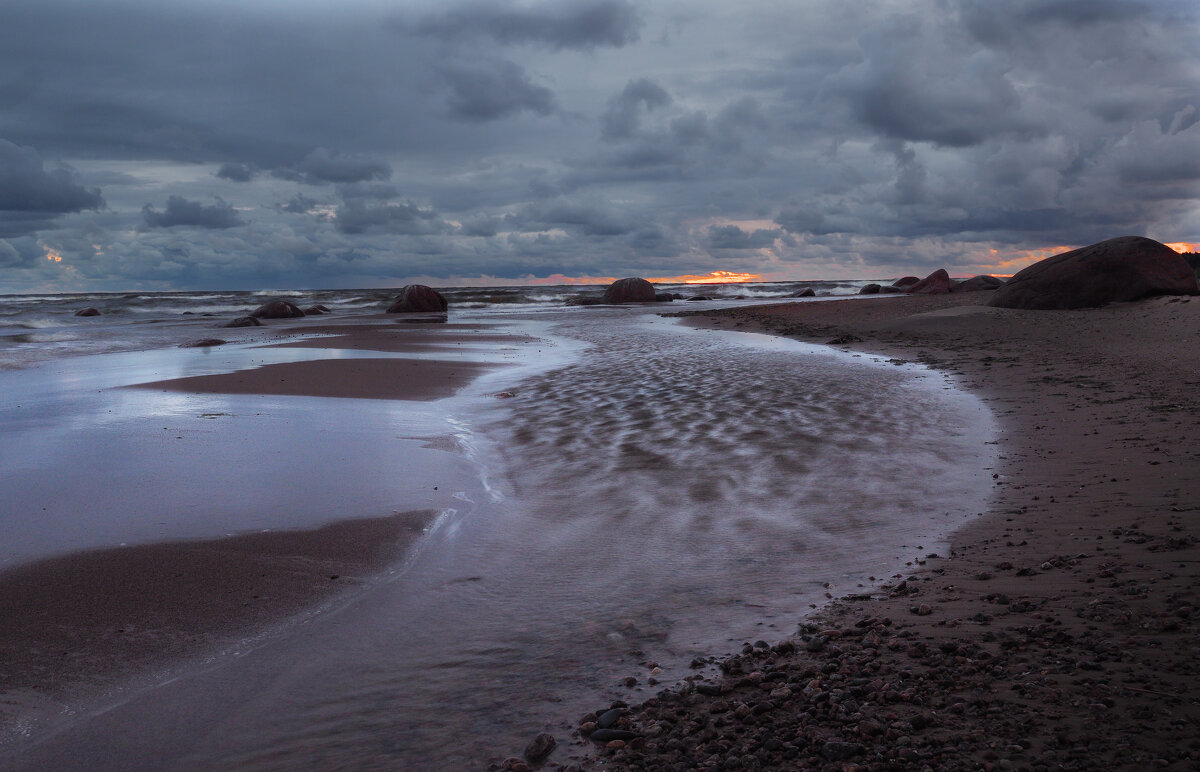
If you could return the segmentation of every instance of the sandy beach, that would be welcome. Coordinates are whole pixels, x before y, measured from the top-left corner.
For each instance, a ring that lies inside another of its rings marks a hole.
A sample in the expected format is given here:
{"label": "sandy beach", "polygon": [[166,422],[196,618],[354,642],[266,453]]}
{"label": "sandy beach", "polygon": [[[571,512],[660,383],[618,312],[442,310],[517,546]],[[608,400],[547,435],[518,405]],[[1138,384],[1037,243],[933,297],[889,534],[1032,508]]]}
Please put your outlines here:
{"label": "sandy beach", "polygon": [[[1200,631],[1195,593],[1200,579],[1200,421],[1200,301],[1166,297],[1081,311],[1018,311],[985,307],[986,295],[966,294],[853,300],[714,311],[689,318],[696,326],[767,332],[928,365],[955,375],[959,385],[982,396],[1002,424],[994,504],[955,536],[951,556],[931,556],[869,594],[846,596],[801,625],[797,638],[747,642],[742,651],[709,660],[721,668],[717,676],[694,676],[692,686],[625,709],[618,726],[641,736],[592,744],[582,766],[597,769],[1194,769],[1200,761]],[[581,720],[586,735],[596,717]]]}

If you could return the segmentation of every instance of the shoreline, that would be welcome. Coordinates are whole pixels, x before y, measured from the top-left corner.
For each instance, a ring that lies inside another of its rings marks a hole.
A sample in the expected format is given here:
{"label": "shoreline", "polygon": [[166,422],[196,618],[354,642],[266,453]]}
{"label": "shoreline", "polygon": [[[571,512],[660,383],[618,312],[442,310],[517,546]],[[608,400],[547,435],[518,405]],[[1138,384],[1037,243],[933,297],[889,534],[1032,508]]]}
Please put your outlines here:
{"label": "shoreline", "polygon": [[932,557],[870,594],[838,598],[801,626],[799,635],[769,646],[760,642],[718,661],[724,677],[703,678],[629,708],[618,725],[642,736],[609,744],[588,742],[574,731],[570,762],[603,769],[814,768],[894,769],[899,768],[1191,769],[1200,759],[1200,613],[1194,594],[1200,583],[1200,427],[1200,304],[1167,297],[1078,311],[1017,311],[980,306],[988,295],[973,293],[791,304],[684,313],[695,326],[763,332],[921,363],[954,375],[960,386],[979,395],[999,420],[1001,469],[989,512],[953,534],[951,558]]}

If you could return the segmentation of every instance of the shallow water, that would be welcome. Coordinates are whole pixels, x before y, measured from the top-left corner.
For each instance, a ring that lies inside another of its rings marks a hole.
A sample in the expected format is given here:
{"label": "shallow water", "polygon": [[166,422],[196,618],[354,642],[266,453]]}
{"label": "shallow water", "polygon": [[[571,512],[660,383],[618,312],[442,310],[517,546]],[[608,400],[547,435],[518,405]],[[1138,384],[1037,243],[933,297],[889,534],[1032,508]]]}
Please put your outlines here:
{"label": "shallow water", "polygon": [[[940,549],[949,531],[986,506],[992,422],[981,404],[937,375],[769,337],[684,329],[641,309],[583,309],[538,317],[539,329],[563,340],[551,361],[527,356],[525,367],[487,375],[461,396],[433,407],[470,471],[446,490],[452,501],[412,558],[342,605],[161,681],[83,705],[31,732],[18,763],[29,768],[473,769],[517,751],[542,728],[566,741],[564,722],[615,697],[640,700],[685,676],[692,656],[729,652],[743,641],[782,639],[813,606],[904,569],[905,562]],[[662,668],[657,687],[647,683],[652,664]],[[500,388],[514,392],[512,399],[485,399]],[[347,447],[368,441],[354,434]]]}

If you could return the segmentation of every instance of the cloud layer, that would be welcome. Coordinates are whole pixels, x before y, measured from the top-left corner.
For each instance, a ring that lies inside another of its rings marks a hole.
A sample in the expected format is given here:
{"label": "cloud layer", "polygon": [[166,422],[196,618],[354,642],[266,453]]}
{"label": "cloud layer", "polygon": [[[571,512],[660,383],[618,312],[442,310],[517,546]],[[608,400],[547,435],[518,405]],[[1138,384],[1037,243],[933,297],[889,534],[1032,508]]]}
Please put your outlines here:
{"label": "cloud layer", "polygon": [[336,286],[393,284],[418,275],[453,282],[489,277],[518,280],[555,275],[673,275],[734,269],[784,278],[884,277],[943,265],[963,274],[1019,263],[1022,255],[1127,233],[1167,240],[1200,242],[1200,9],[1190,0],[962,0],[864,0],[634,3],[627,0],[480,0],[385,5],[353,0],[333,13],[316,4],[158,2],[123,0],[100,7],[82,0],[15,0],[6,7],[0,45],[0,291],[54,288]]}

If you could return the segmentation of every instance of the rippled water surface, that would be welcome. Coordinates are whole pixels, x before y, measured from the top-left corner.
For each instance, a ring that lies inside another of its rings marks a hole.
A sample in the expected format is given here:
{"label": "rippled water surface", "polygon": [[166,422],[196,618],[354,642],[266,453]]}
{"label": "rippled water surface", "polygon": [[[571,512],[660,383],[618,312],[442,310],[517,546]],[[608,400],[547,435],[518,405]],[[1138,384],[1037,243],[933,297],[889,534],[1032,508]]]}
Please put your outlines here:
{"label": "rippled water surface", "polygon": [[[227,654],[170,682],[130,693],[101,713],[66,722],[65,730],[22,756],[23,765],[82,768],[401,769],[473,769],[518,751],[543,728],[567,741],[564,722],[615,697],[640,700],[681,679],[692,656],[726,653],[748,640],[785,638],[812,606],[894,573],[918,555],[944,548],[938,541],[986,504],[992,425],[979,401],[950,387],[943,376],[768,337],[681,328],[642,309],[582,309],[540,318],[541,330],[562,340],[571,357],[552,370],[500,372],[472,388],[477,397],[506,388],[512,399],[457,398],[446,403],[445,426],[475,473],[458,481],[451,506],[412,557],[363,593],[252,648]],[[647,683],[655,664],[661,685]]]}

